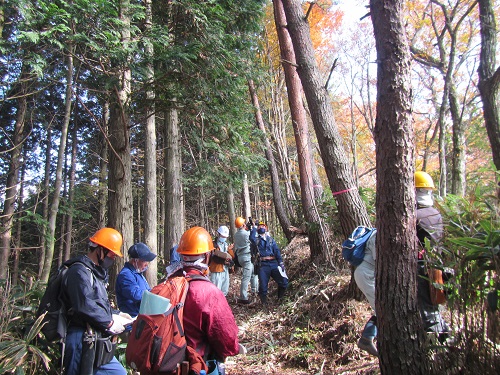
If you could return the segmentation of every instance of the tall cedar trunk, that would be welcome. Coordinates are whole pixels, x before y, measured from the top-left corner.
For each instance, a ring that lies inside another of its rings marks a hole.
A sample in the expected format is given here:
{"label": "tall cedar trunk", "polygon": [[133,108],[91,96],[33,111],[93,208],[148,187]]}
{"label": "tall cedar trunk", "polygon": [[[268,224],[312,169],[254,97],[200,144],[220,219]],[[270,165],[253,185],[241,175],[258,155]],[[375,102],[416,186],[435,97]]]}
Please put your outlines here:
{"label": "tall cedar trunk", "polygon": [[382,374],[423,374],[428,373],[422,349],[424,338],[416,299],[416,235],[414,182],[415,142],[411,116],[410,55],[404,24],[403,1],[371,0],[370,5],[377,52],[377,113],[375,130],[377,183],[377,194],[376,201],[377,219],[376,304],[380,366]]}
{"label": "tall cedar trunk", "polygon": [[56,222],[59,209],[60,197],[63,179],[63,166],[65,161],[66,147],[69,124],[71,117],[71,111],[73,88],[73,51],[74,47],[71,47],[67,57],[66,93],[65,96],[65,113],[61,131],[61,135],[59,144],[58,157],[56,171],[56,176],[49,214],[46,246],[45,255],[42,272],[40,279],[42,283],[47,283],[50,275],[54,253],[55,244]]}
{"label": "tall cedar trunk", "polygon": [[169,251],[174,245],[178,243],[184,231],[185,220],[183,188],[182,183],[182,169],[181,140],[179,129],[178,114],[174,99],[173,105],[166,114],[164,134],[165,141],[164,174],[164,182],[165,186],[164,195],[165,204],[164,241],[165,260],[169,260]]}
{"label": "tall cedar trunk", "polygon": [[[293,204],[297,199],[291,178],[292,172],[292,164],[289,160],[287,142],[287,120],[285,117],[283,91],[282,86],[285,87],[284,77],[281,71],[274,73],[279,81],[276,85],[272,85],[271,94],[272,103],[270,112],[271,114],[269,122],[272,125],[270,133],[274,142],[281,180],[284,186],[286,194],[285,207],[288,216],[292,216],[292,221],[296,215],[293,208]],[[275,71],[274,67],[271,67],[272,72]]]}
{"label": "tall cedar trunk", "polygon": [[272,150],[271,145],[266,135],[266,131],[261,112],[259,103],[253,81],[249,80],[248,82],[249,90],[254,109],[256,121],[257,125],[264,135],[265,151],[267,160],[269,161],[269,165],[273,195],[273,201],[280,225],[286,238],[290,241],[293,236],[290,230],[291,224],[285,210],[280,190],[278,173]]}
{"label": "tall cedar trunk", "polygon": [[[133,243],[133,204],[131,170],[131,158],[128,108],[130,103],[131,77],[131,71],[129,67],[123,67],[116,77],[117,83],[111,97],[109,127],[110,150],[109,155],[109,182],[108,201],[109,207],[108,226],[116,229],[122,234],[123,238],[122,252],[127,250]],[[119,17],[122,24],[121,35],[121,41],[126,51],[130,42],[130,4],[129,0],[120,0]],[[124,266],[124,259],[116,257],[110,273],[110,290],[114,291],[117,273]]]}
{"label": "tall cedar trunk", "polygon": [[[0,220],[1,225],[0,232],[1,256],[0,279],[6,279],[8,275],[9,265],[9,260],[11,248],[12,227],[18,190],[19,172],[21,156],[22,144],[27,106],[27,83],[25,79],[22,79],[19,88],[17,103],[17,111],[12,142],[8,148],[12,150],[10,157],[9,166],[5,188],[5,192],[4,208]],[[26,74],[21,76],[26,78]]]}
{"label": "tall cedar trunk", "polygon": [[243,178],[243,192],[242,190],[244,206],[243,213],[245,220],[252,216],[251,210],[250,195],[248,181],[248,177],[246,173]]}
{"label": "tall cedar trunk", "polygon": [[274,15],[275,21],[281,53],[282,64],[284,69],[287,92],[297,151],[301,192],[301,200],[304,217],[308,225],[308,233],[311,253],[310,254],[312,260],[319,256],[328,257],[328,251],[327,236],[325,232],[325,228],[315,205],[313,186],[313,178],[309,145],[308,126],[305,109],[302,105],[302,96],[303,92],[301,83],[295,67],[295,56],[292,43],[286,27],[286,19],[281,0],[274,0]]}
{"label": "tall cedar trunk", "polygon": [[[149,88],[146,93],[147,101],[145,143],[145,166],[144,177],[145,181],[144,198],[144,241],[151,249],[153,253],[158,254],[157,231],[158,219],[157,208],[157,183],[156,160],[156,137],[155,114],[155,105],[154,107],[155,94],[152,88]],[[149,285],[157,285],[157,259],[150,263],[146,275]],[[144,3],[146,16],[145,21],[146,34],[150,33],[152,28],[152,12],[151,8],[152,0],[146,0]],[[154,52],[152,42],[146,38],[145,43],[145,53],[147,61],[152,61]],[[154,69],[152,63],[148,62],[146,69],[146,75],[148,83],[154,82]]]}
{"label": "tall cedar trunk", "polygon": [[233,189],[232,184],[229,184],[227,190],[227,203],[228,207],[229,223],[230,232],[233,236],[236,231],[235,222],[236,214],[235,216],[234,197],[234,193]]}
{"label": "tall cedar trunk", "polygon": [[[50,182],[51,159],[52,147],[52,128],[50,125],[47,129],[46,150],[45,148],[44,177],[42,195],[42,211],[43,223],[48,223],[49,204]],[[41,234],[40,235],[39,267],[38,276],[39,278],[42,274],[45,257],[47,225],[44,224],[40,230]]]}
{"label": "tall cedar trunk", "polygon": [[[17,218],[16,223],[16,233],[14,255],[14,261],[12,275],[12,285],[17,285],[19,280],[19,274],[20,256],[22,241],[21,242],[22,228],[22,217],[26,214],[23,214],[24,202],[24,184],[26,172],[26,163],[21,162],[21,174],[19,186],[18,205],[18,210],[20,213],[20,217]],[[27,147],[23,147],[23,159],[26,160]]]}
{"label": "tall cedar trunk", "polygon": [[71,161],[69,181],[68,192],[68,205],[70,208],[68,211],[66,223],[66,239],[64,242],[65,248],[64,246],[63,259],[64,261],[68,260],[71,256],[72,236],[72,229],[73,221],[75,186],[76,172],[77,154],[78,150],[77,127],[77,122],[74,123],[72,134],[72,144]]}
{"label": "tall cedar trunk", "polygon": [[298,67],[297,71],[300,77],[308,105],[329,183],[333,194],[336,199],[339,212],[339,218],[343,234],[346,238],[357,225],[371,225],[365,205],[360,196],[352,175],[342,139],[337,129],[333,112],[326,88],[322,84],[318,67],[316,62],[308,24],[301,6],[301,2],[297,0],[283,0],[283,5],[285,12],[290,36],[293,44]]}
{"label": "tall cedar trunk", "polygon": [[106,224],[108,195],[107,191],[108,171],[108,144],[109,102],[107,101],[103,104],[102,124],[101,129],[104,129],[99,139],[100,145],[99,174],[99,187],[98,191],[99,215],[98,228],[103,228]]}
{"label": "tall cedar trunk", "polygon": [[479,0],[481,40],[480,65],[478,70],[479,76],[479,89],[483,106],[483,113],[485,125],[491,146],[493,157],[493,161],[497,170],[500,170],[500,67],[496,69],[496,55],[497,33],[495,15],[493,7],[494,0]]}

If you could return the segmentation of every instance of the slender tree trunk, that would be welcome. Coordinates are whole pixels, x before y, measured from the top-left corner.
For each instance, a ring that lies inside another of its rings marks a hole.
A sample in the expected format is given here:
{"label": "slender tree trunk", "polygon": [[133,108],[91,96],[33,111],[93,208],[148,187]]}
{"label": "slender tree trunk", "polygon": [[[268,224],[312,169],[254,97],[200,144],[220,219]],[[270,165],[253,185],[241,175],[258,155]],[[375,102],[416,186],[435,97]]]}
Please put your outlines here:
{"label": "slender tree trunk", "polygon": [[452,157],[452,183],[451,192],[456,195],[463,196],[465,195],[466,187],[466,149],[465,125],[461,114],[460,113],[460,108],[454,83],[452,83],[450,87],[449,97],[450,107],[450,111],[452,115],[452,127],[453,131],[452,138],[453,142]]}
{"label": "slender tree trunk", "polygon": [[236,214],[235,216],[234,197],[234,193],[233,188],[231,184],[229,184],[227,191],[227,200],[228,208],[229,222],[230,232],[233,236],[236,231],[235,222]]}
{"label": "slender tree trunk", "polygon": [[99,172],[99,187],[98,191],[99,211],[98,227],[102,229],[106,224],[108,198],[108,134],[109,112],[109,102],[107,101],[103,104],[102,125],[103,133],[100,139],[101,145],[100,149]]}
{"label": "slender tree trunk", "polygon": [[[480,16],[481,40],[480,65],[478,70],[479,76],[479,89],[483,106],[483,115],[488,136],[492,149],[493,161],[497,170],[500,170],[500,67],[496,67],[496,48],[498,35],[494,10],[494,0],[478,0]],[[500,187],[497,194],[500,198]]]}
{"label": "slender tree trunk", "polygon": [[54,184],[54,188],[52,202],[49,213],[47,238],[46,247],[46,251],[42,273],[40,278],[42,283],[47,283],[49,278],[54,254],[56,226],[57,215],[59,210],[60,196],[63,179],[62,173],[66,151],[66,146],[68,135],[68,129],[71,116],[71,110],[73,90],[73,47],[67,57],[66,93],[65,98],[65,113],[61,133],[56,171],[56,178]]}
{"label": "slender tree trunk", "polygon": [[313,185],[313,177],[311,163],[311,158],[309,144],[309,132],[305,109],[302,105],[302,96],[303,92],[301,83],[295,67],[295,56],[292,43],[286,27],[286,18],[281,0],[274,0],[274,15],[281,54],[282,63],[284,71],[288,98],[297,149],[297,154],[299,169],[302,208],[308,228],[308,233],[311,252],[311,261],[320,255],[328,259],[329,253],[328,248],[326,228],[320,217],[315,203]]}
{"label": "slender tree trunk", "polygon": [[184,199],[182,181],[182,165],[181,142],[181,138],[179,130],[178,114],[174,99],[172,106],[166,114],[165,129],[164,135],[165,139],[165,176],[164,180],[165,186],[165,193],[164,197],[165,203],[165,226],[164,230],[165,236],[164,244],[165,258],[169,260],[169,251],[174,245],[178,243],[184,231],[185,227]]}
{"label": "slender tree trunk", "polygon": [[47,128],[47,134],[45,156],[45,166],[43,186],[42,193],[43,194],[42,201],[42,211],[43,221],[42,228],[40,228],[41,236],[40,245],[39,264],[39,268],[38,277],[40,278],[42,274],[45,259],[46,247],[46,239],[48,227],[49,206],[50,184],[51,155],[52,149],[52,128],[50,124]]}
{"label": "slender tree trunk", "polygon": [[69,181],[68,194],[68,207],[70,208],[68,211],[66,225],[66,239],[67,240],[63,241],[65,245],[63,257],[64,262],[65,261],[71,258],[72,235],[73,229],[72,230],[73,223],[74,203],[76,172],[77,154],[78,150],[77,127],[77,122],[75,122],[73,127],[72,138],[72,144],[71,165]]}
{"label": "slender tree trunk", "polygon": [[136,209],[137,215],[136,219],[137,225],[137,241],[140,242],[144,242],[142,236],[143,229],[142,210],[142,197],[140,192],[138,188],[137,189],[133,189],[133,196],[135,191],[137,210]]}
{"label": "slender tree trunk", "polygon": [[243,178],[243,190],[242,195],[243,193],[244,211],[243,209],[245,221],[246,220],[252,216],[249,187],[248,182],[248,177],[246,173]]}
{"label": "slender tree trunk", "polygon": [[339,218],[343,234],[346,238],[357,225],[371,225],[365,205],[360,196],[350,169],[350,164],[346,154],[343,141],[336,126],[335,119],[327,90],[321,82],[319,70],[316,62],[308,24],[301,6],[301,2],[297,0],[283,0],[283,5],[285,12],[290,36],[293,44],[298,67],[297,71],[300,77],[309,108],[311,116],[331,190],[336,199],[339,212]]}
{"label": "slender tree trunk", "polygon": [[376,42],[377,58],[377,111],[375,131],[377,180],[377,195],[376,199],[377,219],[376,304],[380,368],[382,374],[429,374],[425,357],[421,349],[424,339],[416,296],[416,236],[414,178],[415,146],[414,131],[411,117],[410,56],[404,23],[403,0],[370,0],[370,10]]}
{"label": "slender tree trunk", "polygon": [[[5,188],[5,197],[3,207],[3,211],[0,217],[0,236],[1,256],[0,279],[7,279],[9,272],[9,261],[11,250],[11,242],[13,221],[15,209],[15,203],[17,199],[19,176],[20,165],[22,145],[25,122],[25,118],[27,109],[27,83],[20,83],[19,88],[17,104],[17,110],[16,119],[14,127],[14,132],[12,136],[12,142],[9,146],[10,150],[10,157],[6,183]],[[22,82],[26,82],[26,74],[22,74]]]}
{"label": "slender tree trunk", "polygon": [[[151,249],[153,253],[158,254],[157,231],[158,222],[157,213],[157,184],[156,161],[156,137],[155,114],[155,105],[154,107],[155,94],[153,89],[148,89],[146,93],[148,106],[146,115],[145,166],[145,170],[144,174],[145,180],[144,201],[144,241]],[[146,279],[150,285],[157,285],[157,261],[150,262],[146,275]],[[152,28],[152,0],[146,0],[144,3],[146,16],[145,21],[146,34],[148,34]],[[147,39],[145,41],[145,53],[147,61],[152,61],[154,53],[152,42]],[[154,80],[154,68],[152,63],[148,63],[146,69],[146,73],[148,84],[152,84]]]}
{"label": "slender tree trunk", "polygon": [[[131,72],[130,67],[126,66],[117,75],[117,84],[114,89],[110,105],[109,136],[111,149],[109,153],[109,189],[108,196],[109,204],[108,225],[121,233],[123,237],[123,245],[122,250],[126,251],[133,243],[133,202],[132,189],[130,137],[128,108],[130,103],[131,79]],[[119,17],[122,24],[121,35],[121,42],[125,50],[129,49],[130,37],[130,0],[120,0],[119,5],[120,13]],[[110,273],[110,290],[114,290],[117,272],[124,266],[124,259],[116,257]]]}
{"label": "slender tree trunk", "polygon": [[249,79],[248,83],[251,99],[254,107],[256,122],[259,128],[264,135],[264,141],[266,149],[266,157],[270,164],[269,168],[270,170],[271,180],[273,195],[273,200],[280,225],[288,241],[292,240],[293,235],[290,230],[291,224],[286,212],[283,202],[279,185],[279,180],[278,173],[271,146],[266,134],[265,126],[263,121],[259,103],[253,81]]}
{"label": "slender tree trunk", "polygon": [[[19,280],[19,265],[20,255],[22,243],[21,239],[22,223],[22,216],[24,216],[23,210],[24,206],[24,184],[26,172],[26,163],[21,162],[21,176],[19,185],[18,206],[18,211],[21,213],[19,218],[16,221],[16,236],[15,241],[14,260],[12,276],[12,285],[17,285]],[[23,147],[23,159],[26,160],[27,147]]]}

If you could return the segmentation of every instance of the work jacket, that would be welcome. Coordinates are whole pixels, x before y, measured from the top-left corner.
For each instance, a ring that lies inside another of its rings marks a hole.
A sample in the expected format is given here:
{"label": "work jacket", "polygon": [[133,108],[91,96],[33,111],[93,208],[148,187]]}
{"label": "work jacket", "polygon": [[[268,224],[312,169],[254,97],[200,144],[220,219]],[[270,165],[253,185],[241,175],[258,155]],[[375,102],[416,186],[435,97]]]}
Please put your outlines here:
{"label": "work jacket", "polygon": [[428,238],[431,242],[433,246],[438,246],[443,237],[443,225],[442,216],[436,208],[432,207],[420,207],[416,209],[417,236],[421,247],[419,252],[418,259],[422,261],[425,250],[425,238]]}
{"label": "work jacket", "polygon": [[283,262],[279,248],[275,240],[267,233],[263,236],[257,234],[257,228],[253,227],[251,231],[249,238],[251,243],[257,246],[258,251],[261,259],[263,258],[274,257],[278,264],[283,263]]}
{"label": "work jacket", "polygon": [[[191,280],[185,303],[183,322],[187,344],[196,350],[199,354],[205,358],[212,357],[220,361],[224,361],[226,357],[237,355],[239,351],[238,342],[238,328],[231,309],[223,293],[213,283],[202,280]],[[196,268],[185,267],[184,271],[191,275],[201,275],[201,272]]]}
{"label": "work jacket", "polygon": [[[231,258],[234,258],[234,251],[229,249],[229,244],[226,242],[220,242],[216,240],[213,241],[214,245],[214,249],[212,255],[209,266],[210,272],[215,273],[224,272],[226,267],[227,267],[225,263],[221,263],[221,257],[226,256],[226,254],[229,254]],[[216,261],[214,256],[218,256],[220,258]],[[223,252],[225,254],[219,254]]]}
{"label": "work jacket", "polygon": [[76,264],[67,270],[63,283],[63,291],[62,298],[68,310],[69,325],[80,326],[86,328],[87,322],[95,330],[103,332],[108,328],[112,320],[112,309],[109,301],[105,283],[107,279],[107,271],[98,265],[94,264],[92,260],[85,255],[70,260],[64,263],[68,265],[79,262],[84,264]]}
{"label": "work jacket", "polygon": [[138,316],[141,301],[144,290],[150,291],[151,289],[143,274],[136,270],[131,263],[126,262],[123,268],[117,277],[116,286],[116,295],[118,307],[121,311],[129,314],[133,317]]}
{"label": "work jacket", "polygon": [[243,228],[239,228],[235,234],[234,237],[234,251],[237,256],[251,255],[250,254],[250,242],[249,238],[250,232]]}

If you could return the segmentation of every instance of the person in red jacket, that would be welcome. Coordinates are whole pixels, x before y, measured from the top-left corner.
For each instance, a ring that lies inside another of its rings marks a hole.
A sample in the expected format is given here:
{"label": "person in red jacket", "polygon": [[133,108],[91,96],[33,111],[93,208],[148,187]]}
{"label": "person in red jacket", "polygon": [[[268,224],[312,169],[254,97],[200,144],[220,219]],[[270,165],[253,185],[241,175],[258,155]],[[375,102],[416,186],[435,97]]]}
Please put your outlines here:
{"label": "person in red jacket", "polygon": [[[220,374],[224,374],[223,363],[227,357],[236,355],[242,352],[238,340],[238,328],[231,309],[223,293],[211,282],[192,280],[190,284],[185,303],[183,323],[187,344],[193,348],[205,359],[214,359],[218,362]],[[214,248],[213,242],[209,233],[203,227],[192,227],[182,235],[177,250],[181,257],[181,261],[179,265],[183,270],[185,274],[207,276],[209,272],[208,266],[211,252]]]}

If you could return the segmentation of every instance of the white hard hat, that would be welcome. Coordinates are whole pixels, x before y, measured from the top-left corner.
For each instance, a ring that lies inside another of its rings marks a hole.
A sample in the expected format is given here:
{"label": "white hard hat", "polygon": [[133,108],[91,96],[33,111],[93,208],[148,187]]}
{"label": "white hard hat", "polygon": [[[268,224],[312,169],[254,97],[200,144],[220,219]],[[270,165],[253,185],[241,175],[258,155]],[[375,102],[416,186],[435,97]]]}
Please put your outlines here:
{"label": "white hard hat", "polygon": [[227,238],[229,235],[229,228],[226,226],[223,225],[219,227],[217,231],[218,232],[220,236],[225,237]]}

